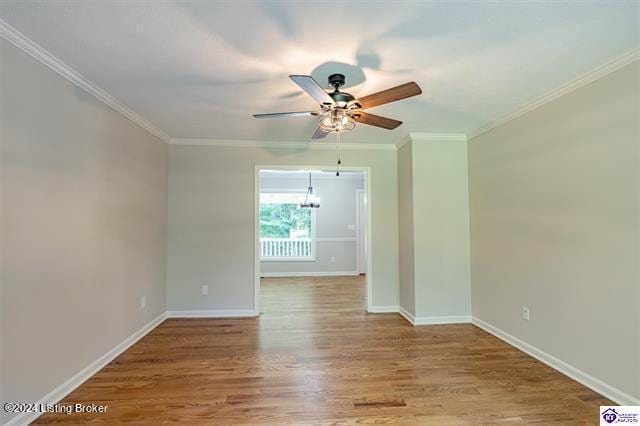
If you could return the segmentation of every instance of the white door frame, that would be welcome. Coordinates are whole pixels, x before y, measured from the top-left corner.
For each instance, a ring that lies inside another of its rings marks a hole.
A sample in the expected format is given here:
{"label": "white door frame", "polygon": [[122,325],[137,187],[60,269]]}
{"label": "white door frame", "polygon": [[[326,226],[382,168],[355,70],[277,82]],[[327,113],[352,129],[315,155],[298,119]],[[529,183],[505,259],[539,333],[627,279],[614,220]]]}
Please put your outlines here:
{"label": "white door frame", "polygon": [[[360,274],[362,267],[361,258],[360,254],[363,249],[362,244],[362,236],[360,231],[361,225],[360,221],[361,209],[360,201],[361,193],[364,198],[364,205],[367,206],[367,201],[365,189],[356,189],[356,242],[357,258],[356,265],[358,274]],[[366,248],[364,251],[364,258],[368,266],[368,254]],[[364,241],[366,245],[367,237],[367,232],[365,231]]]}
{"label": "white door frame", "polygon": [[[323,171],[332,171],[331,166],[311,166],[255,165],[254,202],[254,309],[255,315],[260,315],[259,298],[260,300],[260,251],[259,228],[260,180],[260,170],[300,170]],[[364,176],[366,196],[366,234],[367,269],[365,277],[366,281],[366,311],[371,312],[373,296],[373,284],[371,254],[373,237],[372,239],[371,224],[372,201],[371,192],[371,167],[341,167],[341,170],[347,172],[363,172]]]}

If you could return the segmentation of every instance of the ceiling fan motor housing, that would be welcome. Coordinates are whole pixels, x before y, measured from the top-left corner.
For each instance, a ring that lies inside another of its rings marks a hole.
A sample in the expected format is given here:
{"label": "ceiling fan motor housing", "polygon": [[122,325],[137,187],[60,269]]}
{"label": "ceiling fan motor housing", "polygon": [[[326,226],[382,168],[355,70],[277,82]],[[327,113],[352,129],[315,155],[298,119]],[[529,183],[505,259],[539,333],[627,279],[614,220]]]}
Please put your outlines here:
{"label": "ceiling fan motor housing", "polygon": [[328,94],[334,101],[338,107],[344,107],[350,102],[355,100],[355,97],[348,93],[339,91],[339,88],[345,84],[345,76],[342,74],[333,74],[328,77],[328,81],[330,85],[334,87],[335,91]]}
{"label": "ceiling fan motor housing", "polygon": [[333,74],[328,77],[329,84],[336,89],[343,86],[345,83],[345,77],[343,74],[335,73],[337,74]]}
{"label": "ceiling fan motor housing", "polygon": [[329,93],[329,95],[339,107],[344,107],[350,102],[355,100],[354,96],[348,93],[344,92],[340,92],[336,91],[336,92]]}

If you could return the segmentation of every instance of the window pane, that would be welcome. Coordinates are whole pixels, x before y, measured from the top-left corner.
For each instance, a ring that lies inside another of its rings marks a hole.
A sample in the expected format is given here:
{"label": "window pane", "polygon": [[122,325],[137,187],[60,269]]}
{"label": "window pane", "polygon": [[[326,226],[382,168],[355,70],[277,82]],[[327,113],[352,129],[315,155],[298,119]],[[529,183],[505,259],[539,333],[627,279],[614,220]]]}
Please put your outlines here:
{"label": "window pane", "polygon": [[299,207],[300,203],[304,201],[305,193],[261,193],[259,210],[260,214],[260,248],[261,258],[267,260],[271,259],[278,260],[290,258],[301,259],[313,259],[312,228],[312,209],[304,209]]}
{"label": "window pane", "polygon": [[311,238],[311,210],[299,208],[299,204],[285,203],[260,203],[260,238],[267,238],[304,239]]}

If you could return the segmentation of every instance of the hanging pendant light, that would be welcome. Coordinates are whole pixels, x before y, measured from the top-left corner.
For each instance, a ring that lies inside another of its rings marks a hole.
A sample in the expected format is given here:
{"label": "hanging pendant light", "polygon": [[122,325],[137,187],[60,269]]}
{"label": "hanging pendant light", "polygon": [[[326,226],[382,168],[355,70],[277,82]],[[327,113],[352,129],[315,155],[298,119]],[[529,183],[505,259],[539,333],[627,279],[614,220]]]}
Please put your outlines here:
{"label": "hanging pendant light", "polygon": [[309,184],[307,192],[305,198],[304,202],[300,204],[300,208],[320,208],[320,200],[315,194],[314,190],[312,186],[311,177],[311,172],[309,172]]}

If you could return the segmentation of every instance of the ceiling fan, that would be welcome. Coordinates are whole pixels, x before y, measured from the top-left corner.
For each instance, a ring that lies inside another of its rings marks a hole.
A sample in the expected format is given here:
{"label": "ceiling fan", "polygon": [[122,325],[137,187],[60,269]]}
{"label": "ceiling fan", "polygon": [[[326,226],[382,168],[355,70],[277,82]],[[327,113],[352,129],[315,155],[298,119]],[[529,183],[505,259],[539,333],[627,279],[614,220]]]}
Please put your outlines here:
{"label": "ceiling fan", "polygon": [[400,121],[372,114],[363,111],[366,109],[418,95],[423,92],[416,82],[410,82],[357,99],[353,95],[339,90],[345,83],[345,76],[341,74],[333,74],[328,77],[329,84],[334,88],[334,92],[326,92],[311,76],[303,75],[290,75],[291,79],[320,104],[320,109],[313,111],[269,113],[252,115],[256,118],[278,118],[302,116],[311,116],[318,117],[318,127],[312,138],[317,139],[324,138],[330,133],[351,130],[355,127],[356,122],[388,129],[394,129],[403,123]]}

